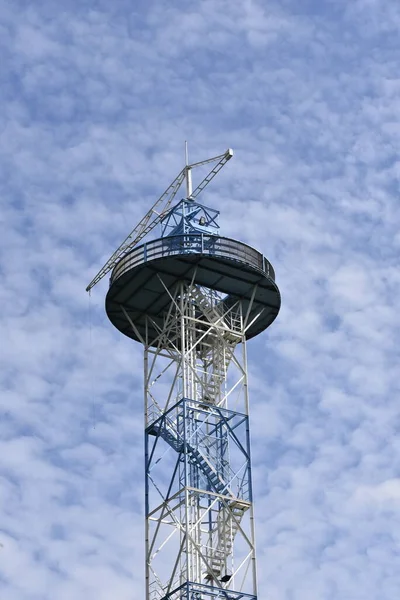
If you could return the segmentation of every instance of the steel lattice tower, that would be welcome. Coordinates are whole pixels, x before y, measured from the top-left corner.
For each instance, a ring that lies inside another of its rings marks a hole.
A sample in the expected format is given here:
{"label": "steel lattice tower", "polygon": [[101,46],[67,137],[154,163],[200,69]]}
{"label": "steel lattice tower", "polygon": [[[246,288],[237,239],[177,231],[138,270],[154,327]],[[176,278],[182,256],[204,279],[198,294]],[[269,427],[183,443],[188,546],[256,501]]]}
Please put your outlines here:
{"label": "steel lattice tower", "polygon": [[187,198],[160,214],[161,236],[134,249],[130,248],[114,261],[106,303],[107,316],[121,332],[142,344],[144,348],[146,568],[146,600],[211,600],[215,598],[257,600],[256,558],[250,452],[248,379],[246,353],[246,341],[265,330],[275,318],[280,308],[280,296],[271,264],[256,250],[236,240],[220,236],[217,211],[194,201],[188,164],[183,172],[187,181]]}

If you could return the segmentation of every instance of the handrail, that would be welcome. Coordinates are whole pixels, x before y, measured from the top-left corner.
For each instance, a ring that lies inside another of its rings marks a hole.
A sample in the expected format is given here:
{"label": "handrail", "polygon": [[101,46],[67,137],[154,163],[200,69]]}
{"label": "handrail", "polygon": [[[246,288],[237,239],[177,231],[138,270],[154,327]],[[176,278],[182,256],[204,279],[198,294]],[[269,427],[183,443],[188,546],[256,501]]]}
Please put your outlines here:
{"label": "handrail", "polygon": [[224,258],[244,263],[265,273],[275,280],[274,269],[267,259],[258,251],[244,243],[228,238],[207,234],[184,234],[176,236],[168,236],[150,241],[134,249],[120,260],[113,269],[110,280],[110,285],[129,270],[148,261],[170,256],[186,254],[199,254]]}

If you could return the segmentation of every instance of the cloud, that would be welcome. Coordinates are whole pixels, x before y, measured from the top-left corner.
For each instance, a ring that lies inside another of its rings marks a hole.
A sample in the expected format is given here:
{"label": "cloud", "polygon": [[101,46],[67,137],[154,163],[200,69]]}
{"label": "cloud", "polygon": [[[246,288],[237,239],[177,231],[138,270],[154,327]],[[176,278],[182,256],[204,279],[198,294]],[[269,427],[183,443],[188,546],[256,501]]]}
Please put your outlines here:
{"label": "cloud", "polygon": [[221,210],[222,234],[240,239],[263,251],[275,267],[283,301],[281,314],[268,332],[249,343],[249,356],[260,595],[278,600],[394,599],[399,593],[398,390],[399,203],[397,34],[400,17],[396,0],[312,3],[209,0],[195,5],[180,2],[134,3],[118,1],[21,2],[3,2],[0,21],[2,54],[0,114],[1,280],[0,349],[2,393],[0,399],[0,596],[6,600],[143,598],[143,516],[142,369],[141,348],[114,331],[104,315],[105,280],[94,290],[90,302],[84,290],[89,280],[182,167],[184,139],[188,139],[193,161],[234,148],[235,156],[203,195],[204,202]]}

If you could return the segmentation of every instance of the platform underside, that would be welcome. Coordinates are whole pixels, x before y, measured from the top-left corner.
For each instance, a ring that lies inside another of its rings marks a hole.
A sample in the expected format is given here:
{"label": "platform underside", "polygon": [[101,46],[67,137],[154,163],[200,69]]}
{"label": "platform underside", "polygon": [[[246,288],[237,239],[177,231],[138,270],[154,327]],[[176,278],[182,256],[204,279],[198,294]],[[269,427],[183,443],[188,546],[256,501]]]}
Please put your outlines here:
{"label": "platform underside", "polygon": [[[242,309],[245,314],[251,304],[248,320],[250,324],[245,337],[250,339],[264,330],[273,322],[279,311],[281,301],[279,290],[273,279],[267,273],[244,262],[223,257],[194,253],[183,253],[146,261],[126,271],[112,282],[106,297],[106,312],[114,326],[130,338],[141,341],[139,336],[134,330],[124,312],[124,308],[141,337],[151,342],[157,335],[157,323],[161,329],[163,318],[169,307],[177,285],[181,282],[193,283],[217,291],[227,296],[222,300],[227,309],[239,300],[242,302]],[[156,324],[151,326],[151,319]]]}

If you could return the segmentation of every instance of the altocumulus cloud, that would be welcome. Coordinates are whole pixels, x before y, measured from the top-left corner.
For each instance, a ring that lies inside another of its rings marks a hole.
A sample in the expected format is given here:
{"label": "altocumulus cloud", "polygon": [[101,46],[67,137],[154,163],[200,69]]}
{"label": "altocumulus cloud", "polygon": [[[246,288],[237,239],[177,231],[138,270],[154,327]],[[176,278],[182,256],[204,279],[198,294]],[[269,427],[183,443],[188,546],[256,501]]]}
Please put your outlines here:
{"label": "altocumulus cloud", "polygon": [[274,264],[283,298],[282,312],[270,332],[249,344],[260,596],[272,600],[392,600],[400,595],[399,358],[399,137],[400,81],[397,74],[400,7],[397,0],[308,1],[205,0],[201,3],[171,2],[1,0],[0,186],[2,203],[0,348],[2,393],[0,399],[0,597],[5,600],[140,600],[143,596],[142,406],[140,349],[119,336],[106,321],[102,305],[107,283],[100,284],[89,300],[84,291],[88,281],[182,166],[183,140],[189,139],[193,161],[233,146],[237,154],[203,198],[222,212],[223,232],[261,248]]}

